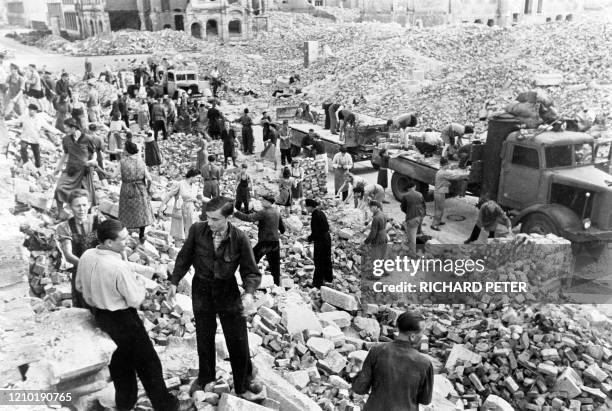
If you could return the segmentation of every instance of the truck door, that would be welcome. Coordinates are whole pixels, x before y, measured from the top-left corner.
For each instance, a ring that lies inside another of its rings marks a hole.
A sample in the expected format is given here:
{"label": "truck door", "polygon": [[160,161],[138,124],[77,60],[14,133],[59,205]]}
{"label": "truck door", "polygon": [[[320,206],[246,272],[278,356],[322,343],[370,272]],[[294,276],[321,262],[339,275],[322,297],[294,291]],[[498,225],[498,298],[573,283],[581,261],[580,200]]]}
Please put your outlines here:
{"label": "truck door", "polygon": [[502,205],[517,208],[523,208],[537,202],[537,198],[540,191],[541,175],[539,152],[536,148],[518,145],[507,144],[506,146],[501,175],[499,189],[499,200]]}

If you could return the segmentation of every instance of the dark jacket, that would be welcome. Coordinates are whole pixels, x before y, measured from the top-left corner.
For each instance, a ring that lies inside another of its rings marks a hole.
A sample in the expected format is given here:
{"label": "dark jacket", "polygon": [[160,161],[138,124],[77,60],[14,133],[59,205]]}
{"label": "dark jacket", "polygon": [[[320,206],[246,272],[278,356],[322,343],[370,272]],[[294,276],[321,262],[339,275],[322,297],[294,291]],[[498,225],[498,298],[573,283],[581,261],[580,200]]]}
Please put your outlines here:
{"label": "dark jacket", "polygon": [[370,395],[363,411],[419,411],[419,404],[427,405],[432,401],[434,373],[432,363],[412,347],[410,342],[397,340],[392,342],[380,344],[371,348],[364,362],[363,368],[353,383],[352,388],[355,393],[362,395],[367,394],[370,390]]}
{"label": "dark jacket", "polygon": [[312,242],[322,241],[326,241],[329,237],[329,226],[327,218],[324,212],[318,209],[314,209],[312,213],[311,224],[311,233],[308,237],[308,241],[314,241]]}
{"label": "dark jacket", "polygon": [[256,264],[250,242],[245,233],[228,222],[228,237],[220,243],[219,249],[215,251],[212,231],[206,222],[197,222],[192,225],[189,231],[188,236],[177,257],[174,269],[171,278],[171,283],[177,285],[192,265],[195,270],[195,276],[204,280],[220,282],[224,284],[219,286],[227,288],[235,283],[235,272],[239,265],[244,288],[247,293],[253,293],[259,286],[261,282],[261,274]]}
{"label": "dark jacket", "polygon": [[68,98],[68,97],[72,98],[72,93],[70,89],[69,82],[65,81],[61,79],[56,82],[55,89],[56,93],[61,97]]}
{"label": "dark jacket", "polygon": [[419,217],[424,217],[426,208],[425,202],[423,196],[420,192],[413,190],[404,195],[401,200],[401,211],[406,214],[406,220],[410,220]]}
{"label": "dark jacket", "polygon": [[280,234],[285,233],[285,228],[279,211],[273,207],[265,208],[257,212],[249,214],[245,214],[239,211],[234,212],[235,217],[241,220],[251,222],[258,222],[258,238],[259,242],[268,241],[272,242],[279,241]]}
{"label": "dark jacket", "polygon": [[387,235],[386,230],[387,220],[385,214],[381,211],[379,211],[374,214],[371,226],[371,230],[368,236],[365,240],[365,244],[379,245],[387,243]]}
{"label": "dark jacket", "polygon": [[314,149],[317,155],[323,154],[327,153],[325,151],[325,147],[323,141],[319,139],[320,140],[314,141],[313,145],[313,149]]}
{"label": "dark jacket", "polygon": [[167,113],[165,107],[161,104],[157,103],[153,105],[151,112],[151,117],[153,121],[167,121]]}
{"label": "dark jacket", "polygon": [[304,148],[305,148],[314,144],[315,142],[313,138],[309,135],[307,135],[302,139],[301,143],[301,147]]}

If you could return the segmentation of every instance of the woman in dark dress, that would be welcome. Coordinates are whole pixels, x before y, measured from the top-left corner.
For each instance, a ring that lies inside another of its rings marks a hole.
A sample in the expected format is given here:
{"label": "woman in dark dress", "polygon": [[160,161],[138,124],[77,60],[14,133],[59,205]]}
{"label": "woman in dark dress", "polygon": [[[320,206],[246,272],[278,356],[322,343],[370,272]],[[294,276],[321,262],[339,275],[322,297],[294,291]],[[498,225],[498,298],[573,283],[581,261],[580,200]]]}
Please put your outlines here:
{"label": "woman in dark dress", "polygon": [[236,167],[235,144],[235,134],[234,130],[229,128],[229,122],[225,121],[222,128],[221,133],[221,138],[223,142],[224,162],[224,168],[227,168],[228,164],[228,160],[231,159],[235,168]]}
{"label": "woman in dark dress", "polygon": [[96,233],[97,227],[100,222],[97,215],[87,214],[90,207],[89,196],[87,191],[82,189],[78,189],[71,192],[68,198],[69,205],[73,215],[72,217],[58,225],[56,233],[63,253],[67,261],[73,265],[71,269],[71,286],[73,307],[80,308],[87,308],[81,293],[77,291],[75,287],[76,271],[80,258],[85,251],[98,245]]}
{"label": "woman in dark dress", "polygon": [[152,131],[147,131],[144,139],[145,153],[145,163],[147,167],[153,167],[158,166],[158,170],[160,172],[159,167],[162,163],[160,151],[156,140],[155,139]]}
{"label": "woman in dark dress", "polygon": [[331,239],[329,231],[329,225],[325,213],[318,208],[319,203],[312,199],[305,199],[305,205],[307,212],[312,214],[311,223],[311,233],[306,240],[314,243],[314,261],[315,269],[313,277],[312,287],[319,288],[326,282],[331,283],[333,280],[333,276],[331,252]]}
{"label": "woman in dark dress", "polygon": [[[390,157],[387,149],[383,149],[380,153],[381,162],[380,163],[380,167],[378,171],[377,184],[383,187],[384,191],[388,186],[388,173],[389,159]],[[382,203],[386,203],[388,202],[385,198]]]}

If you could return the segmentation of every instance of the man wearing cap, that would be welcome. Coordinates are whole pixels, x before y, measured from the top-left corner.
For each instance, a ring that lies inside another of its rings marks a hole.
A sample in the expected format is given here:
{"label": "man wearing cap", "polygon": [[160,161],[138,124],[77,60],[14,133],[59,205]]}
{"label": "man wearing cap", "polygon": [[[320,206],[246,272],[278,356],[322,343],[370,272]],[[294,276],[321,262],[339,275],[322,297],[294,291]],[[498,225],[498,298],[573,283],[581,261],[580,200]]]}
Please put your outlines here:
{"label": "man wearing cap", "polygon": [[[63,203],[67,202],[70,192],[75,189],[84,189],[88,191],[89,195],[89,199],[92,206],[97,204],[94,190],[92,169],[97,166],[97,162],[96,149],[93,140],[86,134],[82,132],[74,119],[65,120],[66,135],[62,141],[62,146],[64,153],[56,167],[55,174],[60,175],[55,192],[55,197],[57,204],[58,217],[61,217],[63,209]],[[62,168],[66,165],[65,169]]]}
{"label": "man wearing cap", "polygon": [[57,95],[65,101],[71,101],[72,97],[72,92],[70,88],[69,81],[69,74],[66,72],[62,72],[60,80],[56,81],[55,90]]}
{"label": "man wearing cap", "polygon": [[258,222],[258,242],[253,249],[256,264],[265,255],[267,259],[275,284],[280,286],[280,234],[285,233],[285,228],[280,213],[276,207],[274,207],[275,199],[274,195],[268,193],[261,196],[262,210],[250,214],[246,214],[239,211],[234,211],[234,216],[243,221],[254,222]]}
{"label": "man wearing cap", "polygon": [[292,131],[289,126],[288,120],[283,120],[283,123],[281,127],[278,131],[279,138],[280,142],[279,144],[281,156],[281,165],[283,166],[292,164],[291,147],[291,143]]}
{"label": "man wearing cap", "polygon": [[216,155],[208,155],[208,164],[203,165],[201,169],[201,173],[204,184],[203,185],[203,196],[208,198],[212,198],[219,197],[220,195],[219,181],[223,173],[223,169],[215,164],[216,159]]}
{"label": "man wearing cap", "polygon": [[[253,382],[254,372],[250,357],[249,342],[244,308],[253,308],[253,296],[261,282],[261,274],[257,266],[249,240],[246,234],[232,224],[229,219],[234,210],[233,201],[223,197],[218,197],[209,201],[204,208],[207,221],[194,223],[189,230],[188,236],[177,257],[167,298],[171,302],[176,293],[177,285],[193,265],[195,272],[193,279],[191,292],[196,331],[197,348],[199,360],[199,374],[197,380],[192,384],[191,392],[202,390],[207,384],[216,380],[217,371],[215,361],[216,352],[215,339],[218,314],[229,354],[235,390],[236,394],[250,400],[255,396]],[[239,268],[245,292],[241,302],[240,290],[237,283],[235,272]]]}
{"label": "man wearing cap", "polygon": [[88,91],[86,104],[87,110],[87,114],[89,122],[97,124],[101,122],[100,109],[99,98],[99,94],[95,86],[96,80],[91,78],[88,82]]}
{"label": "man wearing cap", "polygon": [[19,116],[25,113],[25,101],[23,96],[25,89],[25,80],[20,73],[17,65],[11,63],[10,68],[10,74],[7,80],[8,86],[8,90],[5,96],[5,108],[4,117],[7,118],[14,112],[18,116]]}
{"label": "man wearing cap", "polygon": [[[29,161],[28,154],[28,146],[30,147],[34,156],[34,163],[36,168],[40,168],[41,164],[40,159],[40,136],[43,129],[53,135],[60,135],[61,131],[51,126],[40,116],[38,107],[34,104],[28,104],[28,112],[22,115],[17,119],[8,121],[7,125],[21,127],[21,132],[20,153],[23,165]],[[50,140],[55,144],[58,144],[54,140]]]}
{"label": "man wearing cap", "polygon": [[352,156],[348,153],[345,145],[341,145],[339,152],[335,154],[332,160],[332,167],[334,170],[334,186],[335,194],[338,195],[338,192],[344,183],[346,173],[350,172],[353,167],[353,163]]}
{"label": "man wearing cap", "polygon": [[370,232],[364,242],[365,245],[371,246],[371,256],[373,260],[381,260],[385,258],[387,249],[387,232],[386,227],[387,223],[387,219],[382,210],[382,203],[376,200],[371,200],[368,205],[373,216],[372,219]]}
{"label": "man wearing cap", "polygon": [[328,221],[324,212],[319,208],[319,204],[316,200],[310,199],[305,199],[305,205],[306,211],[312,215],[311,220],[311,234],[307,237],[307,241],[314,243],[313,261],[315,266],[315,270],[313,274],[313,281],[311,286],[319,289],[326,282],[331,283],[333,280],[332,257],[331,247],[332,247]]}
{"label": "man wearing cap", "polygon": [[432,401],[434,377],[433,367],[430,361],[422,355],[414,348],[420,344],[421,334],[420,318],[410,312],[404,312],[397,319],[399,334],[392,342],[383,343],[372,347],[366,357],[361,370],[352,384],[352,390],[357,394],[362,395],[369,394],[368,400],[362,411],[381,411],[386,410],[419,411],[419,404],[426,405]]}

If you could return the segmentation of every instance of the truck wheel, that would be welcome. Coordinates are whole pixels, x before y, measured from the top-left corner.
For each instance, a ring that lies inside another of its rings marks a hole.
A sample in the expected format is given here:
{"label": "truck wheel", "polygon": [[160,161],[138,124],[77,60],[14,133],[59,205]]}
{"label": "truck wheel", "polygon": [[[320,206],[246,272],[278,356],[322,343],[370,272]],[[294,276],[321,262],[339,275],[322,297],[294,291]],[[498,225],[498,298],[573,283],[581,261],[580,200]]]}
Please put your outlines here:
{"label": "truck wheel", "polygon": [[551,218],[541,213],[531,213],[522,221],[521,230],[522,233],[531,234],[542,234],[540,235],[553,234],[558,235],[558,231],[556,225],[551,219]]}
{"label": "truck wheel", "polygon": [[[413,180],[409,177],[396,172],[392,174],[391,185],[392,192],[395,198],[400,202],[402,198],[408,191],[407,187],[409,183]],[[427,194],[429,186],[424,183],[418,181],[414,181],[416,185],[417,190],[422,191],[423,190],[422,185],[426,186],[426,190],[424,196]]]}

